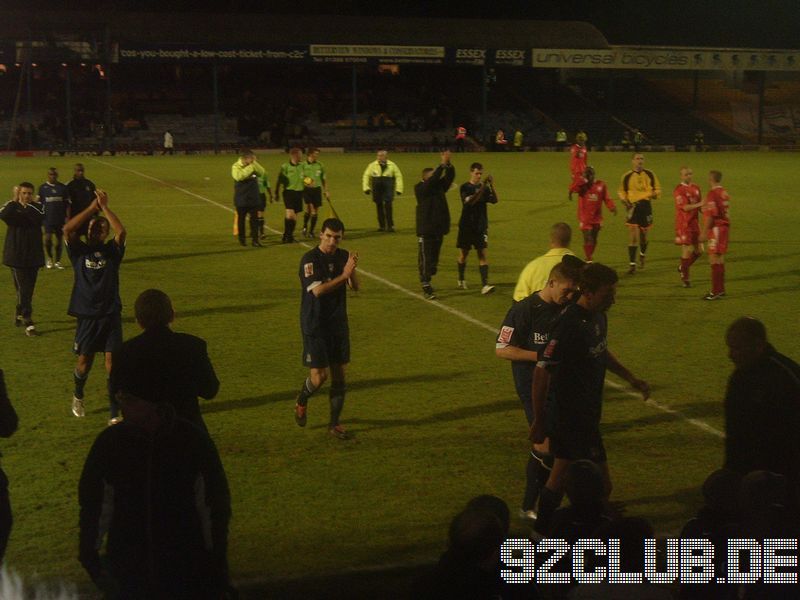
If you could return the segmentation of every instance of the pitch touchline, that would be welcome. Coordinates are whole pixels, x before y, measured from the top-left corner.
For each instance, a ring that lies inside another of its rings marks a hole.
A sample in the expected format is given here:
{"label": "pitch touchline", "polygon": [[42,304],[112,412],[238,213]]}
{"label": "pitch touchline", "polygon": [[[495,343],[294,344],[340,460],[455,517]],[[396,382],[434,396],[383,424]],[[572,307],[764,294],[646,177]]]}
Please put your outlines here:
{"label": "pitch touchline", "polygon": [[[499,331],[494,327],[479,320],[459,310],[439,302],[428,301],[420,294],[407,289],[389,280],[365,270],[359,267],[359,272],[368,277],[404,294],[417,299],[475,325],[496,335]],[[236,212],[232,208],[176,185],[136,170],[123,167],[98,159],[91,158],[96,162],[118,170],[125,171],[167,186],[221,208],[232,213]],[[720,438],[724,438],[726,434],[701,420],[689,417],[680,411],[657,402],[651,398],[645,403],[666,413],[682,419],[705,432]],[[639,394],[628,389],[623,385],[607,379],[605,384],[611,388],[631,397],[640,398]],[[270,227],[265,224],[265,228],[276,234],[282,233]],[[304,242],[300,242],[299,245],[306,248],[313,248]]]}

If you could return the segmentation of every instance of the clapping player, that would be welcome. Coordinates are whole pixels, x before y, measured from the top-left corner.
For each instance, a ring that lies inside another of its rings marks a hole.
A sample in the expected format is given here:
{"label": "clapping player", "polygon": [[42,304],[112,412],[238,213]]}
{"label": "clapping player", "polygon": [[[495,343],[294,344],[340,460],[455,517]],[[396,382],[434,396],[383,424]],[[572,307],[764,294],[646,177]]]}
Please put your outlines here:
{"label": "clapping player", "polygon": [[483,167],[481,163],[474,162],[470,167],[470,180],[460,186],[460,194],[462,202],[462,211],[459,223],[457,246],[460,250],[458,260],[458,287],[466,290],[465,274],[467,257],[471,248],[475,248],[479,261],[479,268],[482,284],[481,293],[485,295],[494,291],[495,286],[489,284],[488,272],[489,268],[486,250],[488,246],[488,224],[487,203],[497,203],[498,199],[493,186],[493,177],[489,174],[482,182]]}

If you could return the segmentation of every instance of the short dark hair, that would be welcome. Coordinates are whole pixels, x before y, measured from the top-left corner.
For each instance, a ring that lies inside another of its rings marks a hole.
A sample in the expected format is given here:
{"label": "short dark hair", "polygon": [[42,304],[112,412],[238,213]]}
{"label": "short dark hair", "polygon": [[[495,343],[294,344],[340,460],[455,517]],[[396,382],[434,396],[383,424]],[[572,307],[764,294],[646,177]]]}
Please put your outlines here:
{"label": "short dark hair", "polygon": [[580,267],[577,267],[572,264],[564,262],[560,262],[552,268],[548,276],[548,281],[552,280],[559,281],[565,281],[570,280],[576,282],[580,280]]}
{"label": "short dark hair", "polygon": [[84,164],[79,162],[74,164],[74,168],[77,169],[84,170]]}
{"label": "short dark hair", "polygon": [[731,323],[727,329],[726,337],[736,334],[741,334],[752,343],[763,343],[767,342],[767,332],[763,323],[759,320],[753,317],[744,316],[737,319]]}
{"label": "short dark hair", "polygon": [[484,494],[472,498],[468,503],[466,508],[485,511],[495,516],[500,522],[503,528],[504,534],[507,534],[510,526],[510,511],[506,502],[500,498],[494,495]]}
{"label": "short dark hair", "polygon": [[711,177],[714,181],[718,183],[721,182],[722,178],[722,172],[718,170],[711,170],[709,173]]}
{"label": "short dark hair", "polygon": [[470,166],[470,171],[472,171],[476,169],[483,169],[483,165],[481,163],[477,162],[473,162]]}
{"label": "short dark hair", "polygon": [[340,232],[344,233],[345,229],[343,222],[337,218],[328,218],[323,222],[319,232],[322,232],[326,229],[336,232]]}
{"label": "short dark hair", "polygon": [[615,270],[605,265],[598,263],[592,263],[584,266],[580,274],[579,287],[582,292],[596,292],[602,287],[618,283],[618,276]]}
{"label": "short dark hair", "polygon": [[247,148],[242,148],[239,153],[240,157],[254,156],[254,152],[251,149]]}
{"label": "short dark hair", "polygon": [[311,147],[307,149],[307,154],[311,154],[316,152],[320,152],[319,148],[315,147]]}
{"label": "short dark hair", "polygon": [[498,550],[505,536],[500,520],[489,511],[472,508],[467,508],[454,517],[449,528],[449,550],[454,558],[464,565],[476,565],[490,557]]}
{"label": "short dark hair", "polygon": [[550,230],[550,238],[551,242],[557,243],[562,247],[570,247],[572,231],[570,226],[564,222],[560,222],[553,225]]}
{"label": "short dark hair", "polygon": [[173,307],[170,299],[166,293],[157,289],[148,289],[139,294],[135,302],[134,307],[135,316],[136,320],[145,330],[160,326],[165,326],[172,322],[174,315]]}
{"label": "short dark hair", "polygon": [[35,189],[33,184],[29,182],[25,181],[23,181],[17,186],[20,188],[25,188],[33,190]]}
{"label": "short dark hair", "polygon": [[426,174],[434,171],[434,169],[429,167],[427,167],[422,170],[422,176],[424,177]]}
{"label": "short dark hair", "polygon": [[303,153],[303,149],[299,147],[295,146],[289,149],[289,154],[297,152]]}

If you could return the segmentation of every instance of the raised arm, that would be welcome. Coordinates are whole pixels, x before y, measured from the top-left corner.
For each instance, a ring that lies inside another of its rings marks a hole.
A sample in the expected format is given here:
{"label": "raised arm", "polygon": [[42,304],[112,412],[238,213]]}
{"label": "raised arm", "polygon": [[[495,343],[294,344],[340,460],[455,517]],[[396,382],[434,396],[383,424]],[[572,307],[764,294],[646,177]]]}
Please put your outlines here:
{"label": "raised arm", "polygon": [[83,225],[90,220],[99,209],[97,198],[85,209],[73,217],[64,225],[63,234],[69,243],[74,243],[78,238],[78,232]]}
{"label": "raised arm", "polygon": [[[355,270],[357,266],[358,258],[357,253],[350,253],[347,261],[344,267],[342,274],[331,280],[314,286],[310,291],[316,297],[330,293],[351,280],[350,286],[354,285],[352,279],[355,274]],[[354,290],[358,290],[358,279],[355,277],[355,285]]]}
{"label": "raised arm", "polygon": [[124,246],[126,238],[126,231],[123,225],[115,213],[110,208],[108,205],[108,197],[106,191],[97,189],[95,192],[98,206],[102,209],[104,214],[108,220],[115,235],[115,241],[118,246]]}

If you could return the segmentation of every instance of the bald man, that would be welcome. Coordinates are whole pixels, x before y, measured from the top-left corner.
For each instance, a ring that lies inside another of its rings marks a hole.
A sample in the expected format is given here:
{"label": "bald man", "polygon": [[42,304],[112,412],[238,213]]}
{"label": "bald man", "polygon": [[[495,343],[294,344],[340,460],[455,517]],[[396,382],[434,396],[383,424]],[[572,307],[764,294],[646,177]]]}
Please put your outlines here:
{"label": "bald man", "polygon": [[793,360],[779,353],[768,341],[765,327],[757,318],[743,317],[734,321],[725,334],[729,357],[736,368],[730,376],[724,403],[726,430],[725,453],[725,467],[744,474],[756,470],[766,470],[785,475],[790,484],[793,501],[798,502],[797,486],[800,480],[800,366]]}

